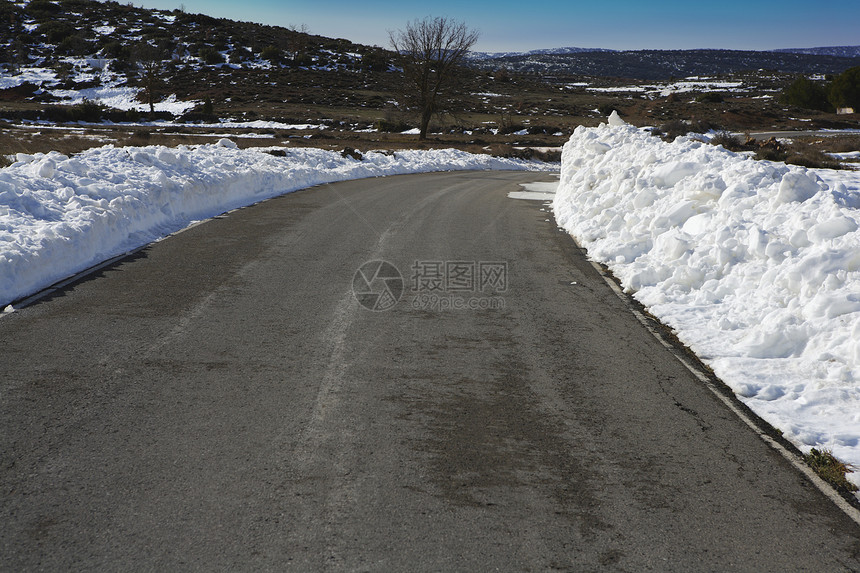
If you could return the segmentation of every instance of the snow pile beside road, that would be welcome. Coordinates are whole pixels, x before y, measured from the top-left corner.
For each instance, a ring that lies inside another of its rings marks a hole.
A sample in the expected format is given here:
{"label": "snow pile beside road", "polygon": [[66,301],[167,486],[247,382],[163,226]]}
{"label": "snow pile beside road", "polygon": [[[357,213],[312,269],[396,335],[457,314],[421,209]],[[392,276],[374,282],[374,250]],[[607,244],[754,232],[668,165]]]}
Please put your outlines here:
{"label": "snow pile beside road", "polygon": [[[785,433],[786,437],[807,452],[811,447],[828,448],[838,457],[860,467],[860,195],[860,173],[814,170],[755,160],[683,137],[669,144],[615,118],[597,128],[578,128],[563,149],[561,182],[553,205],[559,224],[572,233],[593,259],[605,263],[634,296],[674,330],[753,410]],[[857,473],[848,476],[860,484]]]}
{"label": "snow pile beside road", "polygon": [[284,156],[277,156],[254,149],[240,150],[226,138],[214,145],[168,148],[160,146],[92,149],[72,158],[56,153],[30,155],[18,154],[16,163],[0,171],[0,307],[107,259],[143,245],[206,218],[277,195],[323,183],[376,176],[450,170],[545,170],[545,164],[475,155],[455,150],[403,151],[390,155],[369,151],[361,161],[318,149],[283,150]]}

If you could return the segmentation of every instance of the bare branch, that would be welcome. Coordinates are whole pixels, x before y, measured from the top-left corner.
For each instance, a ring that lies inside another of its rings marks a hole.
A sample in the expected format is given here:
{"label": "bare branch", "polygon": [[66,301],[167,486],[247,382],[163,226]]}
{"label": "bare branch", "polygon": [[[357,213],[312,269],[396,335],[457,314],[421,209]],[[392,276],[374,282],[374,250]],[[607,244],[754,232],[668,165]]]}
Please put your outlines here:
{"label": "bare branch", "polygon": [[471,46],[475,44],[479,36],[478,31],[469,29],[465,24],[445,17],[428,18],[407,23],[405,30],[389,31],[389,37],[392,48],[401,55],[403,62],[404,74],[411,89],[415,89],[413,97],[421,115],[419,139],[425,139],[431,115],[440,110],[442,93],[445,88],[450,86],[454,70],[462,63]]}

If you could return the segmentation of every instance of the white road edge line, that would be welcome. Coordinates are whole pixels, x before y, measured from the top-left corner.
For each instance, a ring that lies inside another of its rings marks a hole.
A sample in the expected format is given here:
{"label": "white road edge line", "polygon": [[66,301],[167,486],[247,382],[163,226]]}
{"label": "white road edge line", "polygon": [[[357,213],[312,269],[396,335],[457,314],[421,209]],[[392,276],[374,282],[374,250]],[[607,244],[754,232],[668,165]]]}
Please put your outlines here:
{"label": "white road edge line", "polygon": [[846,500],[829,484],[820,477],[799,457],[766,433],[760,427],[748,414],[717,388],[709,376],[704,373],[699,367],[680,354],[674,346],[665,340],[663,336],[652,327],[648,319],[637,309],[629,304],[629,298],[619,286],[614,277],[595,261],[588,259],[591,264],[613,291],[628,307],[637,319],[663,346],[672,351],[672,355],[699,380],[722,402],[763,440],[767,444],[807,477],[813,484],[851,519],[860,525],[860,511]]}

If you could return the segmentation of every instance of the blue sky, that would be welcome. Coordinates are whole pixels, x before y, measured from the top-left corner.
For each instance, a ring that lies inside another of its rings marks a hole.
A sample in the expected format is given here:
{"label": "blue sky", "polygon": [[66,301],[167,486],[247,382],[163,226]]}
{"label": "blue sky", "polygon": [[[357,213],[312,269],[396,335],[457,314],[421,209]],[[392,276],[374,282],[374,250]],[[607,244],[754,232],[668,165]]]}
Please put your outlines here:
{"label": "blue sky", "polygon": [[373,0],[174,0],[136,0],[134,5],[171,10],[183,6],[187,12],[208,14],[212,16],[284,26],[305,24],[310,32],[325,36],[346,38],[364,44],[388,46],[387,30],[400,28],[409,20],[426,16],[447,16],[463,21],[482,32],[475,49],[483,51],[512,51],[569,46],[618,49],[684,49],[701,48],[762,49],[851,45],[860,45],[860,3],[856,0],[826,1],[800,0],[670,0],[662,1],[632,0],[557,0],[540,2],[496,0],[414,2],[406,0],[396,3]]}

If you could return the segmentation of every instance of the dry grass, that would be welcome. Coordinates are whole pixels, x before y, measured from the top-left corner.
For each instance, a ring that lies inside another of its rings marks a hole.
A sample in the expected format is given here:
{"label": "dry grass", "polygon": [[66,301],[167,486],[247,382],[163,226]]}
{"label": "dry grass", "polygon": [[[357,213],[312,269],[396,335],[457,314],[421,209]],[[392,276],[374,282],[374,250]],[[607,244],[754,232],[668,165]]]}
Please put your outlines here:
{"label": "dry grass", "polygon": [[825,150],[830,152],[841,153],[856,151],[860,151],[860,135],[845,135],[843,136],[833,136],[814,142],[820,146],[826,148]]}
{"label": "dry grass", "polygon": [[858,487],[846,479],[846,474],[853,473],[854,469],[853,467],[840,461],[829,450],[818,450],[813,448],[810,453],[804,456],[806,463],[823,479],[838,489],[838,490],[850,492],[858,491]]}

